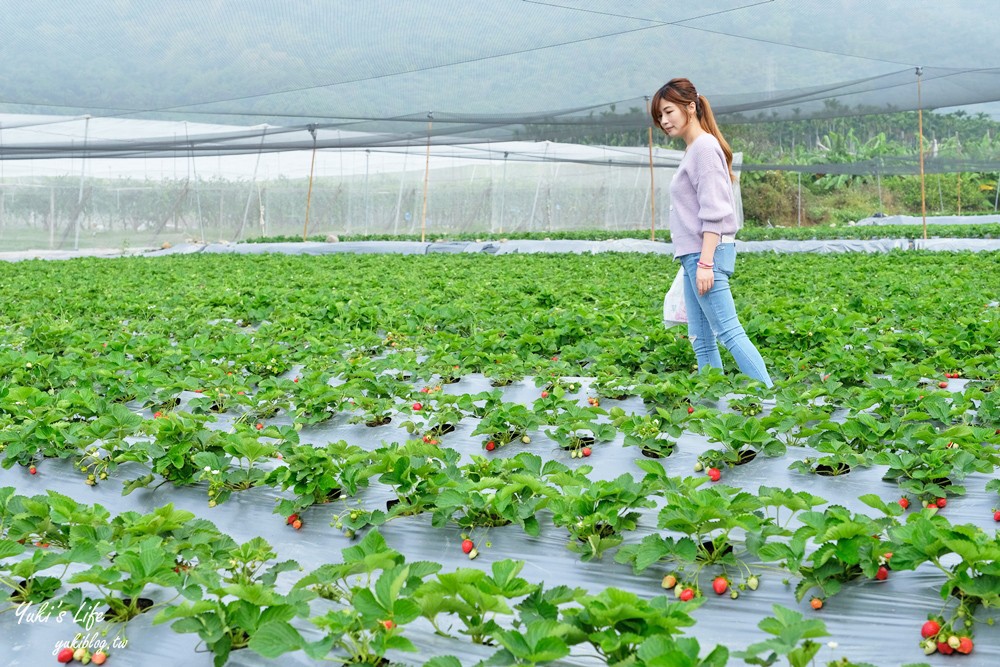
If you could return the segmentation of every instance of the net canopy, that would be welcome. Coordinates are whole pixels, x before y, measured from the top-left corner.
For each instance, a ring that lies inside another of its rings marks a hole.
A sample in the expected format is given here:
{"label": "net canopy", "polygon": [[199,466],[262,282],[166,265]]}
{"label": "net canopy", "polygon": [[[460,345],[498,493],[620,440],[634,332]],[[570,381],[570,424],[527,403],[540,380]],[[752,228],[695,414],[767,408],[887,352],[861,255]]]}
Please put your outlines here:
{"label": "net canopy", "polygon": [[[669,77],[687,76],[709,100],[736,151],[755,142],[754,128],[773,123],[787,127],[791,145],[830,143],[828,133],[851,143],[851,117],[884,115],[884,132],[914,147],[901,153],[831,150],[820,160],[746,160],[736,170],[778,170],[833,174],[917,174],[917,109],[926,110],[924,135],[938,108],[988,117],[1000,99],[1000,64],[992,48],[993,0],[949,0],[875,4],[852,0],[712,0],[684,5],[613,0],[502,0],[482,5],[450,0],[395,2],[213,0],[195,4],[127,0],[91,5],[48,1],[8,9],[0,17],[6,80],[0,94],[0,240],[6,247],[58,247],[189,240],[236,240],[262,234],[415,232],[419,223],[440,231],[557,231],[563,229],[632,229],[665,226],[669,177],[681,154],[651,124],[647,100]],[[1000,171],[1000,142],[987,122],[982,142],[939,151],[933,128],[924,166],[926,172]]]}
{"label": "net canopy", "polygon": [[[873,3],[856,0],[714,0],[684,5],[613,0],[500,0],[476,7],[460,0],[397,3],[386,0],[275,3],[259,0],[161,3],[150,0],[122,0],[100,4],[43,2],[5,12],[0,20],[5,38],[0,46],[7,76],[0,98],[0,111],[222,121],[258,127],[219,136],[217,145],[200,142],[187,150],[228,152],[284,149],[312,144],[307,125],[351,131],[350,138],[322,133],[320,147],[376,147],[432,138],[439,143],[541,139],[643,133],[649,124],[645,100],[668,78],[685,75],[707,96],[724,124],[957,107],[1000,100],[1000,67],[993,48],[995,1],[961,0]],[[161,136],[126,148],[115,142],[88,143],[89,153],[137,154],[178,149],[183,139]],[[37,156],[37,151],[5,146],[4,157]],[[81,150],[78,144],[48,146],[53,153]]]}

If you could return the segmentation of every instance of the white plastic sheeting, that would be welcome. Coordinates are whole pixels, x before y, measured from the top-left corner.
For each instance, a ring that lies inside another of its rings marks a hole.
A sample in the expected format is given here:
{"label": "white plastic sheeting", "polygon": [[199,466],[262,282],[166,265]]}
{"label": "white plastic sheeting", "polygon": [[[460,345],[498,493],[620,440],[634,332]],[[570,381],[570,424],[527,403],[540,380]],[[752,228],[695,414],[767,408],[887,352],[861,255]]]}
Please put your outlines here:
{"label": "white plastic sheeting", "polygon": [[[919,629],[928,614],[942,607],[938,592],[944,575],[930,566],[910,572],[894,572],[886,582],[865,581],[849,584],[817,613],[795,601],[792,587],[782,583],[783,574],[762,570],[760,590],[745,593],[737,600],[713,596],[693,614],[698,623],[687,631],[705,647],[721,643],[736,651],[766,637],[755,626],[777,603],[824,621],[837,648],[823,647],[817,657],[817,665],[844,656],[885,667],[908,663],[951,664],[950,659],[936,654],[926,659],[919,647]],[[340,550],[352,543],[327,523],[341,505],[310,507],[302,531],[290,531],[281,517],[271,512],[279,495],[274,489],[260,488],[234,494],[230,500],[211,509],[206,506],[205,487],[142,489],[122,498],[121,482],[134,476],[126,466],[97,487],[88,487],[67,462],[46,461],[38,476],[29,476],[22,470],[0,470],[0,486],[13,485],[20,494],[41,494],[50,488],[85,503],[99,503],[115,514],[130,510],[148,512],[168,503],[207,519],[240,543],[259,534],[275,548],[279,560],[294,558],[307,572],[324,563],[340,561]],[[566,548],[567,533],[540,517],[542,529],[539,537],[527,537],[517,525],[490,529],[487,538],[478,540],[480,558],[470,562],[461,552],[458,527],[431,528],[429,516],[416,516],[391,521],[380,529],[389,545],[410,559],[442,562],[446,572],[462,566],[488,570],[492,562],[508,558],[527,562],[520,576],[548,587],[564,584],[598,592],[606,587],[622,588],[647,598],[664,593],[659,584],[667,569],[655,565],[636,576],[629,565],[616,564],[611,551],[601,561],[583,562]],[[875,492],[888,502],[900,495],[895,484],[882,481],[885,468],[876,466],[837,477],[806,475],[788,470],[789,462],[817,454],[809,448],[791,448],[785,457],[770,459],[762,457],[726,472],[722,483],[755,492],[763,485],[807,491],[853,511],[874,516],[874,511],[856,500],[861,495]],[[182,663],[199,667],[211,665],[211,654],[197,653],[195,636],[176,634],[166,625],[155,626],[143,615],[127,625],[128,648],[112,656],[110,664],[161,667]],[[626,472],[638,478],[644,474],[634,463],[641,456],[635,447],[624,448],[621,433],[612,442],[596,445],[591,459],[570,460],[539,428],[530,444],[512,443],[494,455],[511,457],[524,450],[574,466],[592,465],[591,479],[613,479]],[[71,639],[78,629],[73,623],[50,621],[18,624],[15,615],[0,615],[0,636],[7,638],[6,664],[13,667],[49,661],[55,641]],[[327,423],[302,429],[302,441],[319,445],[341,439],[367,449],[407,439],[406,432],[394,424],[373,428],[347,422],[343,414]],[[428,626],[417,623],[405,627],[405,635],[417,644],[420,653],[390,655],[402,664],[419,665],[434,655],[453,654],[466,666],[491,655],[495,649],[433,635]],[[967,495],[951,499],[944,514],[953,523],[971,523],[992,531],[996,493],[985,493],[986,474],[966,478]],[[970,667],[1000,665],[1000,627],[984,623],[994,612],[983,610],[976,626],[976,653],[956,659]],[[671,475],[690,475],[698,454],[713,446],[702,436],[683,433],[672,456],[659,460]],[[462,453],[462,465],[483,452],[479,438],[470,436],[476,424],[467,417],[442,443]],[[531,377],[502,389],[506,402],[530,403],[538,394]],[[471,374],[444,389],[451,394],[474,393],[490,389],[487,378]],[[375,482],[355,498],[370,507],[382,506],[393,492]],[[626,535],[626,543],[635,543],[655,530],[657,508],[645,510],[638,530]],[[229,665],[255,666],[273,664],[248,650],[233,652]],[[635,397],[622,401],[602,400],[602,408],[620,406],[628,412],[642,412],[646,407]],[[554,664],[582,667],[596,662],[578,652]],[[313,663],[302,653],[282,656],[280,664],[305,666]],[[578,400],[583,405],[590,380],[584,377]],[[286,585],[300,575],[292,573],[278,580]],[[961,390],[965,380],[952,380],[952,389]],[[158,603],[167,597],[154,592],[149,593]],[[309,624],[297,623],[306,632]]]}

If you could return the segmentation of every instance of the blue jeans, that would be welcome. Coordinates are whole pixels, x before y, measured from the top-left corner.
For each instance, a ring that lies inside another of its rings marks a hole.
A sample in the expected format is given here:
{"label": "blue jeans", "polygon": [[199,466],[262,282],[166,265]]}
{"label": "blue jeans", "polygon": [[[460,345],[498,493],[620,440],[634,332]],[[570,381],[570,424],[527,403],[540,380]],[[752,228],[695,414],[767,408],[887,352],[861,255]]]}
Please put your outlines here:
{"label": "blue jeans", "polygon": [[688,319],[688,335],[695,352],[700,372],[709,367],[723,368],[718,343],[721,342],[732,355],[742,373],[763,383],[770,388],[773,384],[760,353],[748,337],[738,318],[728,280],[735,270],[736,247],[734,243],[724,243],[717,247],[714,257],[714,285],[706,294],[699,296],[696,284],[697,263],[701,253],[686,254],[678,258],[685,270],[685,302]]}

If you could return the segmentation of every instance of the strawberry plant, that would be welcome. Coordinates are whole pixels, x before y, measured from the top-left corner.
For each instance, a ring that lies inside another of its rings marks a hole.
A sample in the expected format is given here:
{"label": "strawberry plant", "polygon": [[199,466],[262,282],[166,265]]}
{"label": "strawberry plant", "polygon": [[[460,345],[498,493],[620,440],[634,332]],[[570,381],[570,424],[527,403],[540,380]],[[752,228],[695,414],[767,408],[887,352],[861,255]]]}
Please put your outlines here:
{"label": "strawberry plant", "polygon": [[152,483],[157,475],[163,478],[157,486],[170,482],[177,486],[191,485],[203,469],[194,462],[193,455],[205,450],[219,454],[224,452],[218,445],[218,434],[203,427],[209,418],[203,415],[196,415],[184,412],[174,412],[163,418],[145,422],[144,432],[154,437],[153,441],[142,440],[133,444],[131,448],[116,452],[115,462],[120,464],[127,461],[143,464],[151,469],[150,474],[126,482],[125,495]]}
{"label": "strawberry plant", "polygon": [[561,448],[573,452],[578,452],[582,447],[592,445],[598,442],[611,441],[618,431],[612,423],[598,421],[599,416],[607,415],[606,411],[596,406],[583,407],[573,404],[565,407],[564,411],[557,413],[550,422],[556,428],[552,429],[545,429],[545,433],[551,438],[556,441]]}
{"label": "strawberry plant", "polygon": [[848,444],[835,441],[825,441],[814,444],[814,449],[822,455],[815,458],[808,457],[801,460],[793,461],[788,468],[799,472],[824,476],[837,476],[850,473],[855,468],[868,465],[872,455],[857,452]]}
{"label": "strawberry plant", "polygon": [[186,601],[162,610],[154,619],[153,624],[173,622],[171,627],[177,633],[195,633],[214,655],[213,664],[217,667],[227,664],[232,652],[250,647],[266,657],[272,657],[273,644],[264,628],[275,628],[309,612],[308,601],[313,595],[303,589],[294,589],[287,595],[279,595],[271,586],[256,583],[245,585],[223,587],[212,592],[214,597],[191,602]]}
{"label": "strawberry plant", "polygon": [[[865,494],[858,499],[883,513],[885,517],[874,519],[862,514],[852,514],[843,506],[832,506],[823,511],[803,511],[798,514],[798,519],[802,524],[787,543],[772,541],[758,548],[756,553],[765,562],[780,561],[781,565],[800,578],[795,590],[796,599],[801,601],[818,588],[822,598],[828,598],[840,592],[844,584],[862,577],[873,579],[893,547],[881,539],[897,523],[894,517],[899,516],[903,510],[896,502],[887,504],[874,494]],[[806,553],[809,542],[815,549]]]}
{"label": "strawberry plant", "polygon": [[566,640],[572,629],[570,625],[552,620],[533,620],[523,624],[523,633],[521,627],[510,629],[496,628],[491,635],[503,648],[490,661],[496,664],[529,665],[545,664],[556,661],[569,655],[570,648]]}
{"label": "strawberry plant", "polygon": [[245,431],[234,433],[219,432],[217,445],[221,448],[222,454],[211,451],[201,451],[193,455],[192,459],[195,464],[203,467],[198,479],[209,483],[208,495],[210,502],[220,503],[226,501],[233,491],[243,491],[265,483],[269,474],[260,466],[266,461],[270,461],[276,451],[274,446],[260,441],[255,435]]}
{"label": "strawberry plant", "polygon": [[632,394],[635,390],[631,374],[615,364],[610,364],[605,366],[601,366],[596,369],[596,376],[590,387],[600,397],[623,400]]}
{"label": "strawberry plant", "polygon": [[753,459],[759,453],[772,457],[784,455],[786,449],[785,445],[766,430],[756,417],[745,417],[741,415],[728,413],[711,415],[692,428],[708,437],[713,442],[719,442],[726,446],[721,450],[714,449],[708,450],[698,457],[705,464],[717,467],[722,464],[733,466],[745,463]]}
{"label": "strawberry plant", "polygon": [[31,496],[11,495],[13,490],[6,486],[1,497],[7,539],[41,545],[54,550],[69,550],[74,547],[73,536],[75,532],[103,526],[111,515],[100,505],[90,506],[82,504],[60,493],[50,490],[44,495]]}
{"label": "strawberry plant", "polygon": [[762,426],[787,446],[800,446],[806,444],[808,434],[806,427],[813,423],[826,420],[834,410],[830,404],[817,404],[817,399],[823,395],[823,390],[788,388],[779,390],[776,395],[776,402],[768,414],[760,418]]}
{"label": "strawberry plant", "polygon": [[461,568],[451,573],[437,574],[436,579],[426,582],[415,591],[414,600],[419,604],[421,613],[433,626],[438,634],[450,636],[439,619],[443,615],[457,619],[461,625],[459,632],[478,644],[490,644],[490,637],[502,628],[497,622],[496,618],[512,615],[514,611],[507,605],[511,600],[523,597],[540,589],[539,585],[530,583],[518,576],[525,563],[509,560],[503,560],[492,563],[490,573],[470,568]]}
{"label": "strawberry plant", "polygon": [[659,407],[655,415],[633,415],[627,414],[621,408],[615,407],[610,410],[610,417],[616,428],[624,434],[624,446],[632,446],[639,447],[643,455],[652,458],[659,458],[667,456],[673,453],[676,443],[665,436],[665,434],[677,439],[681,434],[683,428],[672,419],[671,414]]}
{"label": "strawberry plant", "polygon": [[902,491],[915,495],[925,501],[950,495],[963,495],[966,489],[959,484],[968,475],[974,472],[992,472],[995,464],[990,460],[984,460],[969,452],[956,447],[949,448],[943,441],[917,452],[902,451],[878,453],[873,460],[876,464],[888,466],[884,479],[897,482]]}
{"label": "strawberry plant", "polygon": [[341,440],[322,447],[310,445],[291,445],[282,447],[283,461],[268,474],[266,480],[284,490],[291,490],[296,496],[292,499],[280,499],[275,510],[279,514],[286,516],[316,504],[325,504],[349,495],[355,495],[359,488],[368,486],[368,479],[376,472],[371,467],[371,453]]}
{"label": "strawberry plant", "polygon": [[452,481],[442,489],[435,502],[436,506],[432,515],[432,525],[441,529],[451,520],[464,529],[486,528],[517,523],[528,535],[537,536],[540,530],[537,515],[556,494],[554,489],[532,475],[522,474],[515,471],[495,476],[481,474],[474,463],[463,478]]}
{"label": "strawberry plant", "polygon": [[955,623],[965,625],[967,620],[970,628],[975,613],[979,607],[994,607],[1000,604],[1000,571],[995,564],[1000,558],[1000,548],[995,535],[969,524],[953,526],[945,517],[928,513],[914,514],[905,525],[897,526],[890,530],[890,535],[896,543],[891,561],[893,569],[902,570],[915,569],[923,563],[933,565],[946,577],[939,592],[947,607],[952,601],[957,602]]}
{"label": "strawberry plant", "polygon": [[499,403],[489,410],[483,413],[480,421],[471,435],[484,435],[484,444],[492,440],[497,447],[522,440],[530,430],[537,428],[539,424],[538,415],[523,405],[512,403]]}
{"label": "strawberry plant", "polygon": [[9,424],[0,433],[0,450],[3,454],[2,466],[7,469],[17,465],[28,466],[42,458],[69,458],[75,455],[81,445],[85,446],[94,440],[86,423],[68,421],[49,395],[32,387],[12,387],[3,399],[4,403],[14,408],[11,413],[21,415],[18,420]]}
{"label": "strawberry plant", "polygon": [[392,445],[375,451],[372,473],[379,475],[378,481],[391,487],[398,498],[388,501],[387,508],[393,516],[411,515],[434,509],[440,490],[454,479],[460,476],[456,465],[459,458],[458,452],[449,448],[442,448],[418,441],[411,441],[403,445]]}
{"label": "strawberry plant", "polygon": [[[31,603],[39,603],[53,598],[62,585],[62,578],[72,560],[63,553],[44,549],[35,549],[29,557],[14,561],[12,559],[24,553],[26,547],[14,540],[0,539],[0,585],[10,589],[9,598],[14,604]],[[58,576],[49,576],[40,574],[58,565],[63,565],[63,572]]]}
{"label": "strawberry plant", "polygon": [[760,629],[775,637],[750,645],[746,650],[734,653],[734,656],[741,658],[749,665],[773,665],[779,657],[786,657],[791,667],[809,667],[823,644],[812,640],[830,635],[821,619],[806,619],[797,611],[775,604],[773,608],[774,616],[765,618],[757,625]]}
{"label": "strawberry plant", "polygon": [[613,480],[598,480],[583,484],[572,478],[553,478],[563,491],[551,499],[549,505],[553,523],[567,529],[571,538],[567,545],[570,550],[581,553],[582,560],[600,559],[605,551],[621,543],[625,531],[634,530],[640,517],[638,509],[654,507],[655,503],[649,498],[643,485],[626,473]]}
{"label": "strawberry plant", "polygon": [[[113,561],[94,564],[90,568],[74,574],[68,579],[68,583],[88,583],[95,587],[108,607],[103,616],[104,621],[126,623],[155,606],[153,599],[141,597],[147,586],[159,586],[169,588],[179,587],[181,576],[174,570],[175,562],[172,556],[164,550],[162,537],[149,536],[127,546],[121,541],[116,546]],[[95,602],[84,598],[81,605],[74,612],[95,606]]]}
{"label": "strawberry plant", "polygon": [[[608,665],[625,664],[647,664],[635,662],[639,649],[647,640],[658,637],[669,638],[681,633],[684,628],[692,626],[695,620],[689,615],[703,603],[704,597],[688,602],[673,602],[664,596],[655,596],[648,600],[629,592],[614,588],[607,588],[597,594],[578,597],[575,601],[578,606],[567,608],[561,613],[562,621],[574,628],[570,638],[574,643],[587,642]],[[718,661],[725,651],[720,651],[707,665],[725,664],[725,660]],[[654,645],[649,645],[646,650],[648,655],[653,653]]]}
{"label": "strawberry plant", "polygon": [[308,642],[286,621],[278,620],[262,627],[251,640],[250,647],[267,658],[275,658],[286,652],[301,649],[314,659],[324,659],[332,650],[341,654],[343,662],[358,664],[384,664],[385,653],[390,650],[415,651],[416,647],[401,634],[401,627],[419,618],[421,610],[416,594],[426,578],[440,570],[440,564],[427,562],[406,563],[401,554],[388,548],[378,531],[370,531],[358,545],[342,550],[343,563],[324,565],[298,581],[292,589],[309,588],[326,598],[342,601],[345,605],[309,619],[325,633],[320,640]]}
{"label": "strawberry plant", "polygon": [[[735,549],[734,530],[756,536],[756,540],[765,540],[771,535],[780,533],[772,520],[760,517],[761,501],[754,495],[731,487],[714,485],[704,489],[698,488],[706,482],[705,477],[670,478],[669,485],[662,491],[666,505],[660,510],[657,521],[658,528],[683,535],[684,537],[664,536],[659,533],[646,536],[639,544],[622,547],[616,557],[617,562],[631,563],[637,573],[662,560],[681,573],[690,566],[696,567],[695,577],[705,565],[714,564],[745,568]],[[650,471],[654,466],[646,466]]]}
{"label": "strawberry plant", "polygon": [[466,415],[458,405],[458,397],[450,394],[439,394],[429,410],[421,410],[419,420],[415,416],[411,419],[400,424],[410,433],[419,432],[430,438],[437,439],[449,433],[453,432]]}
{"label": "strawberry plant", "polygon": [[763,405],[761,401],[758,397],[751,395],[735,396],[727,402],[729,408],[744,416],[753,417],[760,414],[763,410]]}
{"label": "strawberry plant", "polygon": [[499,387],[508,386],[523,379],[527,373],[528,365],[519,355],[509,352],[502,353],[493,355],[493,364],[483,363],[483,373],[490,381],[491,387]]}

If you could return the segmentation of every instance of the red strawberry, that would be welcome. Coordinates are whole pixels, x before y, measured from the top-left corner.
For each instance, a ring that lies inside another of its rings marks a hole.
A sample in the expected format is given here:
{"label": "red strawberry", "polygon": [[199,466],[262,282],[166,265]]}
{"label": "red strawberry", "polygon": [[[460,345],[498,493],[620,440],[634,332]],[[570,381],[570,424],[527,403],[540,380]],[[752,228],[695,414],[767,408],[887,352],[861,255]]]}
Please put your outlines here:
{"label": "red strawberry", "polygon": [[261,430],[264,428],[264,424],[259,422],[255,425],[255,426],[257,430]]}
{"label": "red strawberry", "polygon": [[486,443],[485,448],[488,451],[494,451],[496,447],[496,446],[495,442],[491,440]]}
{"label": "red strawberry", "polygon": [[61,649],[57,655],[57,661],[61,663],[68,663],[73,660],[74,652],[72,648],[67,647],[62,649]]}
{"label": "red strawberry", "polygon": [[876,580],[883,581],[888,578],[888,569],[884,566],[880,566],[877,571],[875,578]]}
{"label": "red strawberry", "polygon": [[680,593],[679,597],[680,601],[684,602],[689,601],[694,598],[695,594],[692,588],[686,588]]}
{"label": "red strawberry", "polygon": [[687,410],[688,414],[692,414],[695,410],[693,406],[688,406]]}
{"label": "red strawberry", "polygon": [[942,508],[944,508],[947,504],[947,499],[942,497],[943,498],[938,498],[935,503],[937,507]]}
{"label": "red strawberry", "polygon": [[592,452],[590,447],[582,447],[581,452],[584,457],[588,457],[590,456]]}
{"label": "red strawberry", "polygon": [[102,665],[106,662],[108,655],[103,650],[99,650],[91,656],[91,662],[96,665]]}
{"label": "red strawberry", "polygon": [[301,519],[297,519],[291,523],[292,527],[296,530],[297,530],[301,529],[302,525],[303,525]]}
{"label": "red strawberry", "polygon": [[937,385],[941,388],[945,388],[948,386],[948,382],[946,381],[940,381]]}
{"label": "red strawberry", "polygon": [[996,510],[993,515],[994,521],[999,522],[1000,522],[1000,510]]}
{"label": "red strawberry", "polygon": [[823,606],[823,600],[817,597],[813,597],[810,602],[810,606],[815,610],[820,610]]}
{"label": "red strawberry", "polygon": [[550,393],[546,391],[542,391],[540,395],[542,399],[548,398],[549,394]]}
{"label": "red strawberry", "polygon": [[707,475],[712,482],[718,482],[721,478],[721,472],[718,468],[712,467],[707,470]]}
{"label": "red strawberry", "polygon": [[36,466],[32,465],[29,468],[29,472],[32,476],[33,475],[37,474],[37,470]]}
{"label": "red strawberry", "polygon": [[907,497],[903,496],[897,501],[900,506],[905,510],[909,507],[910,502]]}
{"label": "red strawberry", "polygon": [[558,361],[558,356],[552,356],[551,359],[553,361]]}
{"label": "red strawberry", "polygon": [[964,636],[960,638],[960,644],[956,650],[962,654],[967,654],[971,653],[974,647],[973,641],[970,637]]}
{"label": "red strawberry", "polygon": [[940,632],[940,624],[934,620],[928,620],[923,625],[921,629],[921,636],[924,638],[935,636]]}
{"label": "red strawberry", "polygon": [[465,539],[461,544],[461,548],[464,554],[468,554],[472,551],[475,546],[473,541],[470,539]]}
{"label": "red strawberry", "polygon": [[937,642],[937,646],[938,652],[943,653],[941,654],[949,655],[953,653],[954,649],[945,642]]}
{"label": "red strawberry", "polygon": [[727,579],[722,576],[717,576],[713,581],[712,585],[714,592],[718,595],[723,595],[727,591],[729,583]]}
{"label": "red strawberry", "polygon": [[299,519],[299,516],[295,513],[293,513],[286,518],[286,525],[290,525],[295,521]]}
{"label": "red strawberry", "polygon": [[423,407],[421,403],[420,402],[416,402],[412,404],[412,409],[416,411],[420,411]]}
{"label": "red strawberry", "polygon": [[390,630],[397,626],[396,625],[393,620],[385,620],[381,622],[383,626],[386,630]]}

